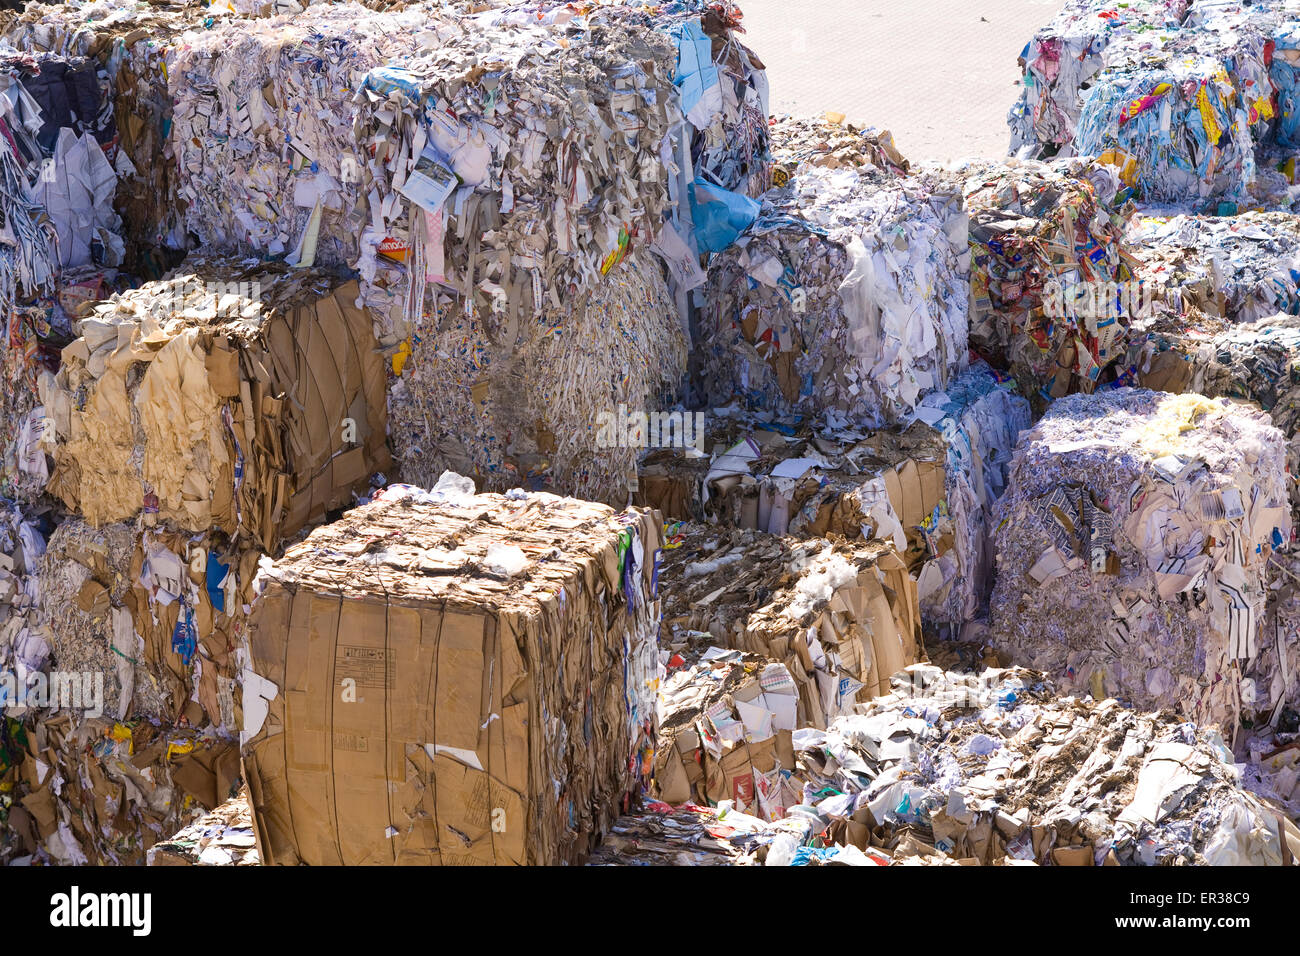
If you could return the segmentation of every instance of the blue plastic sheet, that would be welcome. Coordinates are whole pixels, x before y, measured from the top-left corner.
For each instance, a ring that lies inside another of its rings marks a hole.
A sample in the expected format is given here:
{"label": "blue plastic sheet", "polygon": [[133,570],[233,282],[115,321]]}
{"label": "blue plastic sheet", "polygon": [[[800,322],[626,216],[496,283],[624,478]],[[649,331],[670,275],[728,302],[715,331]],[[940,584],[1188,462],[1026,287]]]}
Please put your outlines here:
{"label": "blue plastic sheet", "polygon": [[758,202],[744,195],[726,190],[698,178],[689,187],[689,196],[695,237],[700,250],[712,253],[720,252],[729,246],[755,222],[761,208]]}

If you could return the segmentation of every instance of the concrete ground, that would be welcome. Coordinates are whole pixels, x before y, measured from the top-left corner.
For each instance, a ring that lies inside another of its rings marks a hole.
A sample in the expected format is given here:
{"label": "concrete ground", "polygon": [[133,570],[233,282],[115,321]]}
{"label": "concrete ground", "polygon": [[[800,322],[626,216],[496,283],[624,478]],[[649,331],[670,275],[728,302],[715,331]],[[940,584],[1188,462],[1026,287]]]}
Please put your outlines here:
{"label": "concrete ground", "polygon": [[1064,3],[1060,0],[740,0],[746,31],[745,42],[763,58],[768,68],[772,111],[814,115],[830,110],[846,113],[850,121],[890,129],[902,153],[912,160],[946,161],[964,157],[999,158],[1007,153],[1006,113],[1019,94],[1017,56],[1038,27],[1048,22]]}

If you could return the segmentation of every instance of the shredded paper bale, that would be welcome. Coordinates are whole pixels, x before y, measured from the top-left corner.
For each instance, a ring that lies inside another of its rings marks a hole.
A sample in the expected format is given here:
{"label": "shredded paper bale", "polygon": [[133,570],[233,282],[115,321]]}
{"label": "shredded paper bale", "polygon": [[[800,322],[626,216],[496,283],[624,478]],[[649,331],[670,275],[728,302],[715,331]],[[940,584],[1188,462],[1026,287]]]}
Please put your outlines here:
{"label": "shredded paper bale", "polygon": [[139,512],[190,531],[220,530],[231,537],[243,530],[262,550],[273,551],[283,537],[353,501],[354,491],[367,489],[371,475],[388,467],[384,373],[369,320],[354,304],[357,286],[318,272],[224,260],[194,260],[169,277],[107,300],[80,322],[81,336],[64,350],[61,371],[42,380],[43,403],[59,442],[48,490],[95,524],[127,519]]}
{"label": "shredded paper bale", "polygon": [[542,494],[474,495],[469,481],[448,475],[433,492],[391,486],[374,501],[315,531],[263,572],[263,591],[250,618],[251,672],[244,674],[244,757],[264,863],[557,863],[579,861],[617,814],[624,796],[637,792],[653,746],[658,603],[653,589],[660,532],[657,516]]}
{"label": "shredded paper bale", "polygon": [[1268,557],[1291,537],[1285,441],[1263,412],[1222,400],[1127,389],[1058,400],[1036,427],[1020,436],[995,538],[998,574],[990,620],[998,647],[1014,661],[1044,671],[1065,690],[1115,696],[1138,708],[1171,707],[1204,725],[1218,724],[1233,735],[1240,718],[1265,713],[1284,702],[1272,698],[1279,659],[1300,651],[1275,647],[1275,635],[1263,630]]}

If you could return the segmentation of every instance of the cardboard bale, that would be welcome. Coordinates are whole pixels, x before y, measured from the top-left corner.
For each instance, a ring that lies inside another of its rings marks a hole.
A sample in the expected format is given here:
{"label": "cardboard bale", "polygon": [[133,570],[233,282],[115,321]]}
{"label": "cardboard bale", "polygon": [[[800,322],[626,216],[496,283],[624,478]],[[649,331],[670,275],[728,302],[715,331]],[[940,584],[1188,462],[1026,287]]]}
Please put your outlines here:
{"label": "cardboard bale", "polygon": [[655,588],[660,519],[650,512],[617,513],[607,506],[543,494],[474,495],[469,480],[449,474],[432,493],[398,485],[313,533],[262,572],[264,589],[252,612],[244,687],[244,758],[263,862],[270,864],[554,864],[580,861],[648,774],[653,743],[658,607]]}
{"label": "cardboard bale", "polygon": [[[49,715],[27,727],[27,749],[20,764],[13,771],[16,796],[8,824],[19,829],[18,839],[26,861],[58,865],[144,865],[149,847],[181,827],[200,808],[215,806],[215,793],[228,790],[238,775],[238,749],[233,741],[179,726],[160,726],[144,718],[118,721],[110,717],[82,718],[67,713]],[[13,809],[21,807],[21,821],[15,821]]]}
{"label": "cardboard bale", "polygon": [[880,538],[893,542],[917,573],[929,552],[923,523],[944,503],[945,451],[940,431],[920,422],[901,429],[820,428],[740,413],[725,416],[701,413],[707,436],[698,443],[709,451],[706,457],[696,447],[663,448],[647,453],[639,465],[637,502],[657,509],[669,519],[719,522],[725,526],[799,537],[839,536],[854,540]]}
{"label": "cardboard bale", "polygon": [[217,530],[230,537],[243,536],[260,549],[274,552],[281,540],[333,510],[350,505],[375,472],[388,468],[384,374],[368,318],[355,306],[356,286],[319,271],[293,270],[276,263],[248,265],[230,260],[196,260],[167,277],[103,302],[78,324],[81,336],[65,349],[59,373],[41,378],[42,401],[58,441],[49,491],[94,524],[125,520],[137,514],[193,532]]}
{"label": "cardboard bale", "polygon": [[793,678],[799,698],[795,727],[824,726],[827,720],[887,687],[892,673],[917,658],[920,626],[915,584],[892,543],[819,539],[797,540],[762,533],[688,523],[674,528],[659,576],[664,603],[665,645],[687,647],[693,642],[742,651],[783,665]]}
{"label": "cardboard bale", "polygon": [[706,403],[716,407],[738,402],[743,408],[771,415],[825,416],[830,423],[876,427],[905,422],[923,394],[946,385],[966,364],[968,279],[967,224],[959,189],[941,176],[901,178],[875,170],[808,165],[783,188],[769,192],[738,239],[711,258],[692,358],[692,383]]}
{"label": "cardboard bale", "polygon": [[806,799],[790,817],[817,820],[845,844],[850,820],[867,819],[871,844],[888,850],[895,862],[920,855],[979,865],[1295,865],[1300,833],[1279,801],[1255,793],[1217,732],[1163,710],[1155,713],[1130,710],[1115,700],[1063,695],[1042,674],[1014,667],[960,675],[919,663],[896,676],[891,692],[834,721],[825,732],[806,730],[795,737]]}
{"label": "cardboard bale", "polygon": [[0,649],[0,685],[24,692],[5,701],[4,717],[19,722],[26,745],[10,790],[37,829],[10,821],[6,837],[18,836],[15,852],[43,863],[143,863],[147,847],[184,825],[195,813],[222,803],[240,770],[235,732],[241,721],[238,650],[244,643],[244,609],[251,600],[258,553],[234,548],[222,538],[119,523],[94,528],[77,518],[67,518],[43,542],[39,525],[28,520],[17,526],[13,565],[24,570],[22,614],[11,613],[4,623]]}
{"label": "cardboard bale", "polygon": [[239,649],[244,642],[245,608],[253,597],[252,583],[260,555],[254,550],[237,548],[219,534],[198,535],[140,524],[113,523],[96,528],[79,518],[68,518],[51,534],[41,568],[41,633],[48,644],[49,666],[61,670],[104,675],[103,710],[122,720],[138,714],[166,725],[210,726],[229,737],[239,728]]}
{"label": "cardboard bale", "polygon": [[1285,439],[1263,412],[1224,400],[1125,388],[1059,400],[1017,446],[1007,490],[998,505],[997,580],[990,609],[994,644],[1013,661],[1047,672],[1064,692],[1113,695],[1140,708],[1170,707],[1203,725],[1219,725],[1231,737],[1246,710],[1271,707],[1265,696],[1279,656],[1261,652],[1269,556],[1291,538]]}
{"label": "cardboard bale", "polygon": [[996,368],[1009,370],[1037,412],[1052,400],[1074,391],[1090,392],[1110,365],[1125,353],[1127,330],[1134,316],[1118,294],[1132,279],[1132,263],[1123,244],[1123,210],[1116,211],[1120,185],[1111,168],[1084,161],[1062,160],[1049,163],[1027,162],[972,167],[965,184],[965,200],[970,213],[971,279],[971,348]]}

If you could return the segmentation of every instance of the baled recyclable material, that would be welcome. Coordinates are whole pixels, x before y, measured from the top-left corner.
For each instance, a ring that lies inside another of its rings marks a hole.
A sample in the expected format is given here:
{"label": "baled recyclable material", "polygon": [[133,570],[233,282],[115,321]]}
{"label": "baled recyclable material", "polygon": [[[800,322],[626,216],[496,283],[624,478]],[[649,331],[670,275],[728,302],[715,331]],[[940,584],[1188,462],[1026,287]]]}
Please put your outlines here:
{"label": "baled recyclable material", "polygon": [[944,500],[926,513],[916,528],[924,538],[926,561],[918,576],[918,597],[927,632],[938,630],[951,637],[958,636],[965,623],[984,617],[993,582],[995,505],[1005,490],[1013,452],[1021,432],[1031,426],[1031,406],[1017,391],[1014,382],[977,360],[944,391],[933,392],[922,400],[917,413],[941,433],[945,447]]}
{"label": "baled recyclable material", "polygon": [[974,169],[964,188],[971,222],[971,348],[998,368],[1009,369],[1037,411],[1049,401],[1073,391],[1091,391],[1106,368],[1125,353],[1127,329],[1133,318],[1132,296],[1120,294],[1131,290],[1131,265],[1123,244],[1123,217],[1112,209],[1120,186],[1111,168],[1073,159],[1049,163],[1023,162]]}
{"label": "baled recyclable material", "polygon": [[1005,494],[998,504],[997,574],[990,619],[995,646],[1011,660],[1046,672],[1063,691],[1115,697],[1137,708],[1173,708],[1204,726],[1218,725],[1234,740],[1239,722],[1280,703],[1269,698],[1278,661],[1300,651],[1273,648],[1275,635],[1263,629],[1269,557],[1292,537],[1284,438],[1263,412],[1225,400],[1125,388],[1058,400],[1036,426],[1020,436]]}
{"label": "baled recyclable material", "polygon": [[1175,29],[1185,17],[1190,0],[1134,0],[1118,3],[1113,0],[1068,0],[1051,21],[1034,33],[1022,56],[1022,92],[1007,118],[1012,131],[1011,154],[1026,158],[1042,158],[1072,146],[1086,90],[1104,65],[1107,47],[1117,38],[1136,35],[1144,39]]}
{"label": "baled recyclable material", "polygon": [[138,513],[195,533],[214,528],[233,538],[242,531],[260,549],[273,552],[281,540],[331,510],[350,505],[375,472],[387,469],[385,377],[369,320],[355,304],[356,286],[317,270],[292,270],[282,264],[194,259],[168,277],[100,302],[79,324],[81,336],[64,349],[61,369],[41,379],[42,402],[58,440],[48,490],[93,524],[126,520]]}
{"label": "baled recyclable material", "polygon": [[917,571],[928,550],[922,525],[929,516],[943,507],[945,450],[938,431],[920,422],[903,429],[821,429],[764,419],[732,410],[735,414],[700,413],[705,433],[699,446],[659,449],[646,455],[639,467],[637,500],[674,520],[694,519],[796,537],[840,536],[850,539],[881,539],[891,542]]}
{"label": "baled recyclable material", "polygon": [[579,862],[640,787],[652,764],[659,608],[656,592],[659,517],[541,493],[475,496],[469,480],[448,473],[432,492],[392,485],[369,503],[320,528],[263,569],[249,632],[249,670],[244,673],[243,754],[262,859],[264,863],[509,864]]}
{"label": "baled recyclable material", "polygon": [[767,193],[754,224],[732,245],[710,261],[691,372],[707,403],[718,407],[738,400],[746,408],[771,414],[798,414],[874,427],[906,421],[922,395],[945,385],[967,364],[968,228],[959,190],[937,175],[900,179],[883,171],[809,165],[782,189]]}
{"label": "baled recyclable material", "polygon": [[403,480],[430,485],[448,467],[473,477],[487,491],[522,486],[620,503],[626,502],[637,459],[650,435],[625,416],[646,416],[672,406],[686,368],[687,342],[658,262],[645,252],[635,252],[588,293],[502,330],[487,313],[469,314],[449,302],[437,316],[420,322],[408,345],[395,355],[389,391],[392,443]]}
{"label": "baled recyclable material", "polygon": [[1267,62],[1271,55],[1276,18],[1269,5],[1239,6],[1229,14],[1198,17],[1195,2],[1183,26],[1160,35],[1133,34],[1107,46],[1104,68],[1095,76],[1084,97],[1073,144],[1077,155],[1092,155],[1115,166],[1123,182],[1149,202],[1188,202],[1208,205],[1222,201],[1244,203],[1256,182],[1256,144],[1266,137],[1274,112]]}
{"label": "baled recyclable material", "polygon": [[1281,313],[1300,314],[1300,216],[1276,212],[1248,212],[1229,217],[1180,215],[1170,217],[1140,216],[1130,222],[1124,241],[1137,262],[1134,271],[1140,282],[1152,291],[1148,296],[1156,305],[1181,314],[1192,306],[1204,313],[1237,322],[1251,322]]}
{"label": "baled recyclable material", "polygon": [[917,658],[920,624],[914,583],[892,544],[815,538],[800,540],[750,531],[687,523],[671,526],[660,575],[666,647],[700,638],[724,648],[743,651],[784,665],[798,690],[796,726],[819,725],[886,687],[893,672]]}

